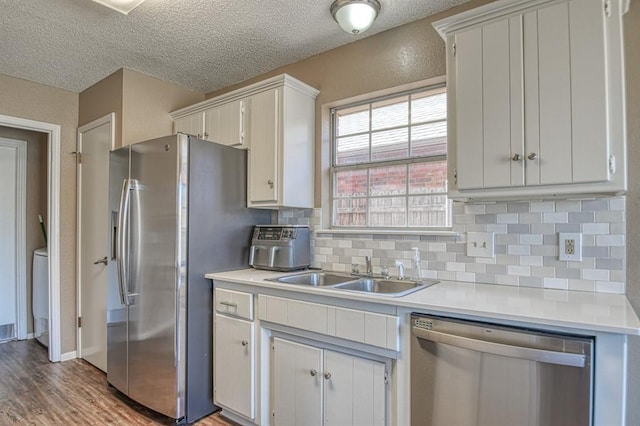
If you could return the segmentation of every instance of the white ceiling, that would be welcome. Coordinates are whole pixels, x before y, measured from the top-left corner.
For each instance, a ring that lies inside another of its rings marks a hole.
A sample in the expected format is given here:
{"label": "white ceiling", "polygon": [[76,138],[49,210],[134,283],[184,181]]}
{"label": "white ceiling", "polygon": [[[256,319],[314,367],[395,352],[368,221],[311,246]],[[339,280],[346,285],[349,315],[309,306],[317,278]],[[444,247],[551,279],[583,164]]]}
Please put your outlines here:
{"label": "white ceiling", "polygon": [[469,0],[381,0],[382,10],[372,28],[361,36],[353,36],[342,31],[328,11],[333,0],[147,0],[126,16],[88,0],[0,0],[0,73],[76,92],[80,92],[120,68],[128,68],[205,93],[239,82],[279,67],[452,7]]}

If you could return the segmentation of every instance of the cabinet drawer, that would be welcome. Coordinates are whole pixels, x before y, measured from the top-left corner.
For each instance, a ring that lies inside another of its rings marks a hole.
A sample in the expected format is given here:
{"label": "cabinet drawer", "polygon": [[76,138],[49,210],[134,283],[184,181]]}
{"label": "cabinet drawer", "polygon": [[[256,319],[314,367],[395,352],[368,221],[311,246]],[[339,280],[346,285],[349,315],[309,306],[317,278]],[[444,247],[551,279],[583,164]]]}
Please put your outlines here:
{"label": "cabinet drawer", "polygon": [[214,303],[216,312],[231,315],[242,318],[253,320],[253,295],[249,293],[240,292],[216,288],[215,290]]}
{"label": "cabinet drawer", "polygon": [[264,295],[258,295],[259,319],[261,320],[348,340],[395,351],[399,351],[399,322],[397,316],[374,313],[355,309],[350,309],[315,303]]}

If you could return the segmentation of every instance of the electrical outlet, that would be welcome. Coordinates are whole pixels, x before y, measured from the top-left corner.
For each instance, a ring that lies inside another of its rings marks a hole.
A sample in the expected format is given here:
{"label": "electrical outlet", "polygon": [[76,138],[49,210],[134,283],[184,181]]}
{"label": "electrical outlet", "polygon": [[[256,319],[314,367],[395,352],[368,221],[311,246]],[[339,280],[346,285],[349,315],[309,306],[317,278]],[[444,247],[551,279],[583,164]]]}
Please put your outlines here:
{"label": "electrical outlet", "polygon": [[494,243],[494,232],[467,232],[467,256],[472,257],[492,258],[495,256]]}
{"label": "electrical outlet", "polygon": [[582,261],[582,237],[581,233],[559,233],[558,243],[559,255],[559,260],[564,261]]}

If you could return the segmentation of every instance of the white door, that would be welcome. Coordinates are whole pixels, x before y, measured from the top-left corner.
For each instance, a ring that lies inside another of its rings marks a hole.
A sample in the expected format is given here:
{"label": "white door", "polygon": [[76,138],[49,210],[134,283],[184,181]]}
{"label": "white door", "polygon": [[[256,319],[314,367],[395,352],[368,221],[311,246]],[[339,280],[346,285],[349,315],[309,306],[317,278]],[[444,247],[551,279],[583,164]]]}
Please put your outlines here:
{"label": "white door", "polygon": [[254,382],[254,323],[217,314],[215,314],[215,335],[214,402],[245,416],[250,419],[254,419]]}
{"label": "white door", "polygon": [[317,348],[292,342],[291,341],[273,338],[273,368],[271,376],[273,384],[273,411],[272,424],[279,426],[293,426],[322,425],[322,350]]}
{"label": "white door", "polygon": [[379,362],[328,350],[325,350],[323,380],[324,378],[324,424],[338,426],[342,425],[381,426],[385,424],[386,401],[385,394],[386,389],[385,380],[385,363]]}
{"label": "white door", "polygon": [[78,251],[79,307],[78,312],[81,319],[79,330],[79,356],[102,370],[106,372],[106,310],[107,286],[106,263],[110,261],[109,244],[108,197],[109,153],[113,148],[114,138],[113,126],[114,122],[114,113],[78,128],[78,150],[81,154],[81,160],[78,164]]}
{"label": "white door", "polygon": [[26,142],[0,138],[0,200],[4,200],[0,204],[0,295],[0,341],[17,338],[19,313],[26,325],[26,296],[25,279],[26,274],[25,255],[25,226],[24,218],[26,207],[26,200],[25,196],[26,186],[25,168],[26,164]]}

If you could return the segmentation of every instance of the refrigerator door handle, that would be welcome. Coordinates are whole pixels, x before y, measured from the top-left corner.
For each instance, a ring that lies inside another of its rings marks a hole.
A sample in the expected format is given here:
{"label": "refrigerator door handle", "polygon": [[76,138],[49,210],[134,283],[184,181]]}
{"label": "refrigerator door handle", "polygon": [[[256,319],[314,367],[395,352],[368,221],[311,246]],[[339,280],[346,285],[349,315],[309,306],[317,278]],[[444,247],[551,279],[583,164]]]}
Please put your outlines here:
{"label": "refrigerator door handle", "polygon": [[129,179],[124,179],[121,192],[118,214],[117,239],[116,250],[117,273],[121,303],[126,306],[129,306],[129,300],[127,294],[128,283],[127,282],[127,271],[128,253],[127,246],[128,240],[127,236],[128,232],[129,200]]}

